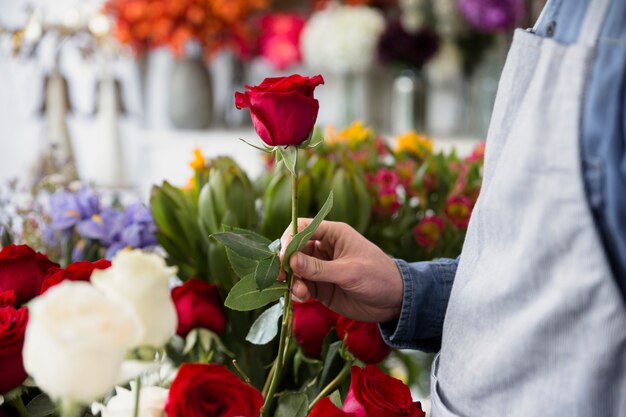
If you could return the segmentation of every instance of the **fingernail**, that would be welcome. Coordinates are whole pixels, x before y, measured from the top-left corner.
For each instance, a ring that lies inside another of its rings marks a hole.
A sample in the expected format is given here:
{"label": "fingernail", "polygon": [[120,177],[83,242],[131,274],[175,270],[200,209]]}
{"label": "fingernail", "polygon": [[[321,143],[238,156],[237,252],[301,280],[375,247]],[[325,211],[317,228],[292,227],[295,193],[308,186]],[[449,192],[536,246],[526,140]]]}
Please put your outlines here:
{"label": "fingernail", "polygon": [[303,272],[305,269],[305,264],[306,262],[304,256],[301,254],[297,254],[296,257],[296,261],[297,269],[301,272]]}

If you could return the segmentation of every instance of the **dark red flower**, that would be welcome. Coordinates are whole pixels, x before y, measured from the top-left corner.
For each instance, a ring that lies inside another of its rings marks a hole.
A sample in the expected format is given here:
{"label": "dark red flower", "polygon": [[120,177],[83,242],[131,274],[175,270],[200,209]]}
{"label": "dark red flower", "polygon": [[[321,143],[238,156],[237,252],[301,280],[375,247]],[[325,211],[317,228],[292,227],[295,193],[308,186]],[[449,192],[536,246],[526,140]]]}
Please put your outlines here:
{"label": "dark red flower", "polygon": [[364,369],[354,365],[351,369],[351,384],[342,408],[344,412],[353,413],[355,417],[383,416],[408,417],[426,417],[420,402],[413,402],[409,388],[401,381],[385,374],[374,365],[368,365]]}
{"label": "dark red flower", "polygon": [[25,332],[28,320],[28,314],[27,309],[23,307],[18,309],[10,307],[0,307],[0,394],[3,394],[19,386],[26,379],[27,374],[24,368],[22,357],[22,352]]}
{"label": "dark red flower", "polygon": [[332,403],[329,397],[324,397],[316,403],[308,417],[354,417],[358,416],[354,413],[349,413],[342,410]]}
{"label": "dark red flower", "polygon": [[96,269],[108,269],[111,265],[111,261],[104,259],[93,262],[81,261],[70,264],[67,268],[51,270],[43,282],[41,288],[41,295],[50,288],[64,281],[82,281],[89,282],[92,272]]}
{"label": "dark red flower", "polygon": [[306,77],[295,74],[287,77],[267,78],[258,86],[244,86],[248,91],[235,93],[235,102],[238,109],[249,108],[254,128],[262,140],[269,146],[279,146],[298,145],[307,140],[315,124],[319,108],[319,101],[313,97],[314,90],[317,86],[324,83],[322,76]]}
{"label": "dark red flower", "polygon": [[36,252],[26,245],[9,245],[0,250],[0,292],[14,290],[17,301],[17,304],[22,304],[39,295],[42,283],[51,268],[59,268],[58,264],[50,261],[46,255]]}
{"label": "dark red flower", "polygon": [[172,289],[171,294],[177,311],[178,321],[177,334],[182,337],[186,337],[190,331],[196,328],[203,328],[208,329],[216,333],[220,333],[225,328],[225,318],[222,306],[222,301],[220,297],[218,287],[196,278],[191,278],[182,285]]}
{"label": "dark red flower", "polygon": [[9,290],[1,292],[0,293],[0,308],[3,307],[13,307],[15,306],[17,301],[14,290]]}
{"label": "dark red flower", "polygon": [[165,407],[168,417],[231,417],[235,416],[248,417],[258,417],[263,403],[263,398],[260,392],[250,385],[246,384],[224,366],[215,364],[199,364],[185,363],[180,368],[175,379],[171,385],[167,403]]}
{"label": "dark red flower", "polygon": [[357,358],[368,364],[378,363],[387,357],[391,350],[385,343],[382,338],[378,325],[374,323],[361,322],[340,316],[337,321],[336,325],[339,338],[344,340],[350,352]]}
{"label": "dark red flower", "polygon": [[293,326],[295,338],[305,354],[312,358],[320,358],[323,342],[328,333],[335,325],[338,315],[319,302],[314,300],[310,300],[305,303],[294,303],[294,319]]}

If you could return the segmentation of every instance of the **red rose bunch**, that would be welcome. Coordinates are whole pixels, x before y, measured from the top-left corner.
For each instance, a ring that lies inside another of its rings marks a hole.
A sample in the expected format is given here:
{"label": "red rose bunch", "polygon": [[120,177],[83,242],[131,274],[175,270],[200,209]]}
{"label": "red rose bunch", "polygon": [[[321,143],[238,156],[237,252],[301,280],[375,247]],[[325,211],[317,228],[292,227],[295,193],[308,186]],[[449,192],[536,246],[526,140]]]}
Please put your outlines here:
{"label": "red rose bunch", "polygon": [[340,316],[337,321],[336,326],[337,333],[340,339],[343,339],[349,351],[357,358],[368,364],[375,364],[380,362],[388,356],[391,351],[390,347],[386,345],[382,337],[377,323],[369,323],[353,320]]}
{"label": "red rose bunch", "polygon": [[168,417],[231,417],[235,416],[248,417],[258,417],[263,403],[263,398],[260,392],[253,387],[245,383],[225,367],[221,365],[211,364],[197,364],[185,363],[180,368],[170,388],[168,399],[165,407]]}
{"label": "red rose bunch", "polygon": [[27,309],[23,307],[18,309],[8,306],[3,307],[0,302],[0,395],[5,393],[19,386],[26,379],[27,374],[24,368],[22,357],[22,351],[24,342],[25,332],[28,320],[28,314]]}
{"label": "red rose bunch", "polygon": [[111,261],[104,259],[93,262],[81,261],[70,264],[66,269],[57,269],[51,270],[44,280],[41,287],[40,293],[43,294],[50,288],[64,281],[82,281],[89,282],[92,272],[96,269],[108,269],[111,265]]}
{"label": "red rose bunch", "polygon": [[328,397],[321,400],[315,405],[309,417],[426,417],[420,402],[413,402],[409,388],[399,380],[385,374],[372,364],[362,369],[356,366],[351,368],[351,383],[347,396],[341,409],[335,406]]}
{"label": "red rose bunch", "polygon": [[173,301],[175,305],[178,317],[178,324],[176,333],[182,337],[186,337],[194,328],[205,328],[219,334],[225,327],[225,318],[222,306],[222,301],[220,297],[218,287],[196,278],[191,278],[182,285],[172,289],[171,293]]}
{"label": "red rose bunch", "polygon": [[46,255],[36,252],[26,245],[12,245],[4,246],[0,252],[0,292],[13,290],[15,295],[17,304],[22,304],[39,295],[42,284],[48,273],[54,268],[58,268],[59,264],[50,261]]}
{"label": "red rose bunch", "polygon": [[294,319],[293,328],[296,341],[301,347],[304,353],[311,358],[320,358],[324,339],[332,328],[336,325],[338,315],[318,301],[310,300],[305,303],[294,303]]}
{"label": "red rose bunch", "polygon": [[357,358],[368,364],[377,363],[385,359],[390,352],[390,348],[384,343],[377,324],[356,321],[338,315],[317,301],[311,300],[305,303],[294,303],[294,334],[297,342],[307,356],[314,358],[320,358],[324,340],[331,329],[336,326],[337,334],[345,343],[349,351]]}
{"label": "red rose bunch", "polygon": [[235,104],[238,109],[249,108],[255,130],[264,143],[271,147],[280,146],[299,145],[307,140],[313,129],[318,115],[319,103],[313,94],[316,87],[324,82],[322,76],[306,77],[296,74],[287,77],[267,78],[258,86],[244,86],[248,91],[235,93]]}

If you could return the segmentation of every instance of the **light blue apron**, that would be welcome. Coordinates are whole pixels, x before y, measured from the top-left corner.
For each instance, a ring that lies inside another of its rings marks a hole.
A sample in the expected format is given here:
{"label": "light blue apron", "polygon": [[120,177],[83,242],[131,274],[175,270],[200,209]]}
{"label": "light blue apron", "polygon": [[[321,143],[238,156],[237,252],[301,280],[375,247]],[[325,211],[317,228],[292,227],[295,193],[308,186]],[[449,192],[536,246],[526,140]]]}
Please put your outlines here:
{"label": "light blue apron", "polygon": [[442,349],[432,368],[432,417],[553,417],[626,416],[626,309],[608,264],[585,197],[580,162],[580,127],[585,88],[600,31],[610,0],[591,0],[577,44],[567,45],[539,37],[529,31],[517,30],[502,76],[488,137],[484,182],[480,197],[472,217],[444,323]]}

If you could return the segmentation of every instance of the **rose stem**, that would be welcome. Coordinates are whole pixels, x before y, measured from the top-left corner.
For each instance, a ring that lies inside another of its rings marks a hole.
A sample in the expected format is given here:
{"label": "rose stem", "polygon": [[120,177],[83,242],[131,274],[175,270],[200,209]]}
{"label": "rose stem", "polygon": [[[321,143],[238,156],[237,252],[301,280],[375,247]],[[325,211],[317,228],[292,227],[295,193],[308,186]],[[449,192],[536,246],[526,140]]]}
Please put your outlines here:
{"label": "rose stem", "polygon": [[27,410],[21,397],[22,396],[15,398],[15,400],[9,402],[18,413],[20,417],[26,417],[30,416]]}
{"label": "rose stem", "polygon": [[[286,278],[287,288],[284,294],[284,303],[279,343],[278,354],[273,369],[273,373],[270,371],[271,380],[261,412],[261,417],[267,417],[270,411],[272,400],[278,386],[284,363],[285,354],[291,332],[291,312],[292,304],[291,297],[292,273],[288,273]],[[297,167],[291,175],[292,183],[292,197],[291,201],[292,205],[292,237],[298,233],[298,182]]]}
{"label": "rose stem", "polygon": [[337,375],[315,398],[308,406],[308,412],[310,412],[315,404],[324,397],[332,393],[333,390],[342,383],[344,379],[348,376],[353,361],[346,361],[342,369]]}
{"label": "rose stem", "polygon": [[138,376],[135,379],[135,388],[136,386],[135,398],[134,411],[133,415],[134,417],[138,417],[139,415],[140,398],[141,384],[141,378],[142,377]]}

